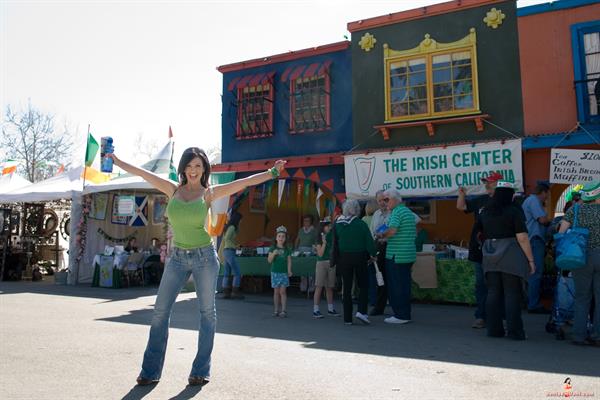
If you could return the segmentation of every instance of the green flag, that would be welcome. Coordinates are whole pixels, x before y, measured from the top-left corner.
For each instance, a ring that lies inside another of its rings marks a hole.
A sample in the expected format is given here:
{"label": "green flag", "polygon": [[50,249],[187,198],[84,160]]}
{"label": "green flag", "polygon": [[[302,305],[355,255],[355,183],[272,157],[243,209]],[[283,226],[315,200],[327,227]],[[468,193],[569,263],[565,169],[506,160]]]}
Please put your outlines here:
{"label": "green flag", "polygon": [[93,136],[89,133],[88,132],[87,144],[86,149],[85,160],[85,164],[88,168],[92,165],[98,151],[99,147],[98,143]]}

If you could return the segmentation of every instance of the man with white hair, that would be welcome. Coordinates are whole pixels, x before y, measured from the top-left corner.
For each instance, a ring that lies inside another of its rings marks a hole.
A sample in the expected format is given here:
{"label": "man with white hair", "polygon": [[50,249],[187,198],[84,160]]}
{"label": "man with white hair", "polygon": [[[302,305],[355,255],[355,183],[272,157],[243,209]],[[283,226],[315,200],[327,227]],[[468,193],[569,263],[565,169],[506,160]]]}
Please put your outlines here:
{"label": "man with white hair", "polygon": [[385,232],[378,234],[378,237],[387,238],[386,259],[385,265],[388,290],[388,299],[394,313],[392,317],[386,318],[384,322],[392,324],[404,324],[411,321],[411,268],[416,260],[416,248],[415,244],[416,232],[415,215],[403,204],[400,192],[394,189],[390,189],[384,192],[385,199],[391,212],[388,223],[388,228]]}
{"label": "man with white hair", "polygon": [[[377,257],[377,264],[382,271],[382,275],[384,278],[384,285],[376,287],[376,298],[375,303],[369,314],[370,316],[383,315],[388,300],[387,287],[385,280],[385,255],[387,243],[386,239],[379,239],[376,241]],[[377,232],[381,227],[386,228],[390,214],[390,212],[387,207],[386,197],[383,189],[376,192],[376,200],[380,208],[374,212],[370,227],[373,237],[377,237]]]}

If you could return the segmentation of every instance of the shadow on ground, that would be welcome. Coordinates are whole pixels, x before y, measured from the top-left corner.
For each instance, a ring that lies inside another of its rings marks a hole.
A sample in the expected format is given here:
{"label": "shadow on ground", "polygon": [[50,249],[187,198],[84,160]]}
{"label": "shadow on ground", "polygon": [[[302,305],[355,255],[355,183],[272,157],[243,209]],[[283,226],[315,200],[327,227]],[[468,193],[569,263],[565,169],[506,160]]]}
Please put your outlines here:
{"label": "shadow on ground", "polygon": [[[298,342],[307,349],[314,349],[367,354],[382,356],[415,359],[553,373],[568,375],[599,376],[598,361],[600,357],[600,348],[584,348],[572,345],[567,341],[558,341],[544,331],[547,316],[523,314],[525,326],[529,339],[518,342],[503,338],[488,338],[483,330],[470,329],[474,308],[461,306],[418,304],[413,306],[413,323],[401,326],[384,324],[383,317],[373,317],[371,326],[356,325],[344,326],[341,317],[329,317],[319,320],[312,319],[312,302],[300,297],[289,297],[288,311],[289,318],[272,318],[272,297],[268,295],[251,295],[242,301],[217,299],[218,320],[217,333],[243,336],[253,339],[272,339]],[[102,289],[76,286],[37,285],[30,283],[25,285],[2,283],[0,287],[2,294],[27,292],[56,295],[104,298],[108,301],[126,300],[155,294],[157,288],[134,288],[123,290]],[[171,328],[197,330],[198,316],[195,298],[187,298],[176,302],[171,320]],[[149,325],[153,310],[144,308],[132,310],[127,314],[99,320],[104,322]],[[145,395],[142,389],[133,388],[125,398],[134,399],[141,398]],[[186,399],[192,389],[186,388],[174,399]]]}

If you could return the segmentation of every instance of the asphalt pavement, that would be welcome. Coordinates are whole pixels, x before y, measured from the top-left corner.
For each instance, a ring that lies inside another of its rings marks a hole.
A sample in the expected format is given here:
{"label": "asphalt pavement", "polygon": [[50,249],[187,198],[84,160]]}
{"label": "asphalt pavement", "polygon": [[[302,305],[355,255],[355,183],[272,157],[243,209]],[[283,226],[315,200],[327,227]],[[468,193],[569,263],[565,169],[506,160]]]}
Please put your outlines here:
{"label": "asphalt pavement", "polygon": [[[386,325],[381,317],[371,317],[372,324],[345,326],[340,317],[312,318],[312,302],[296,293],[289,296],[289,318],[272,318],[272,297],[268,295],[248,295],[244,301],[217,300],[218,324],[212,363],[211,382],[203,388],[187,386],[187,378],[196,349],[198,317],[194,293],[180,293],[173,313],[165,365],[161,382],[149,387],[139,387],[135,384],[147,338],[156,288],[111,289],[54,285],[50,279],[44,282],[0,282],[0,399],[382,399],[544,399],[564,396],[564,391],[571,391],[572,398],[600,398],[600,348],[583,348],[558,340],[544,330],[546,315],[524,315],[528,341],[517,341],[486,337],[484,330],[471,329],[473,308],[456,305],[417,304],[413,306],[413,322],[406,325]],[[568,377],[573,388],[564,389]]]}

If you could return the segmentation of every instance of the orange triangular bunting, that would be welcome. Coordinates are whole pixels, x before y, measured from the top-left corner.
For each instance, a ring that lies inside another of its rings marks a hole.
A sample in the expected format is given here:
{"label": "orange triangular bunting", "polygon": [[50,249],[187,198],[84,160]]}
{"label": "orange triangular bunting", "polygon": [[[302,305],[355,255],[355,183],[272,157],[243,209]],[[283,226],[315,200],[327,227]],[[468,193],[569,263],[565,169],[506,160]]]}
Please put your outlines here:
{"label": "orange triangular bunting", "polygon": [[341,202],[345,201],[346,197],[346,194],[344,193],[339,193],[335,194],[335,195],[339,202]]}
{"label": "orange triangular bunting", "polygon": [[289,173],[285,169],[280,172],[279,179],[289,178]]}
{"label": "orange triangular bunting", "polygon": [[305,179],[306,177],[301,168],[299,168],[293,176],[295,178],[301,179]]}
{"label": "orange triangular bunting", "polygon": [[320,178],[317,171],[313,172],[308,178],[310,180],[317,183],[320,183]]}
{"label": "orange triangular bunting", "polygon": [[322,182],[322,186],[323,186],[331,191],[333,191],[334,187],[334,181],[333,179],[329,179],[329,180]]}

